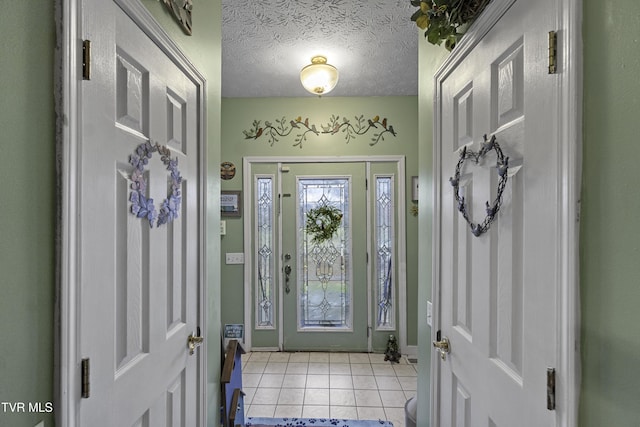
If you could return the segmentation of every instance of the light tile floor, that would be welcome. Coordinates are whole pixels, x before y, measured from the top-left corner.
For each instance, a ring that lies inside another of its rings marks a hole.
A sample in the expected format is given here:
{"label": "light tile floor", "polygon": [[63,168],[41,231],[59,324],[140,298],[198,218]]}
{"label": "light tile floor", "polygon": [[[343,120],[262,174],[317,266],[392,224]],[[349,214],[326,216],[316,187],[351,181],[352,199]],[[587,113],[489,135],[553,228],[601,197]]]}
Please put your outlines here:
{"label": "light tile floor", "polygon": [[350,353],[288,352],[253,352],[243,355],[243,388],[245,392],[245,415],[251,417],[301,417],[305,418],[326,417],[345,419],[379,419],[391,421],[395,427],[404,427],[404,406],[407,400],[416,395],[417,381],[416,366],[409,363],[404,356],[399,363],[384,362],[384,354]]}

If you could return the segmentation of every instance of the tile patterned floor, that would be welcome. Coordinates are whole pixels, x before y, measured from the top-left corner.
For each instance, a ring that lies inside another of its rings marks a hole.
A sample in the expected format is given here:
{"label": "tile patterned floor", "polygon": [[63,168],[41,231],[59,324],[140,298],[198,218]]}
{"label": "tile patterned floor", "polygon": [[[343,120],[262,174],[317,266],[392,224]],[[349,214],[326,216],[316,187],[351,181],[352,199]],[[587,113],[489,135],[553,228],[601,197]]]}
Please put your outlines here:
{"label": "tile patterned floor", "polygon": [[400,363],[385,362],[383,354],[350,353],[284,352],[253,352],[244,355],[242,360],[243,372],[243,388],[245,392],[245,415],[251,417],[324,417],[354,419],[381,419],[391,421],[395,427],[404,427],[404,406],[407,400],[415,395],[417,384],[416,365],[410,364],[404,356]]}

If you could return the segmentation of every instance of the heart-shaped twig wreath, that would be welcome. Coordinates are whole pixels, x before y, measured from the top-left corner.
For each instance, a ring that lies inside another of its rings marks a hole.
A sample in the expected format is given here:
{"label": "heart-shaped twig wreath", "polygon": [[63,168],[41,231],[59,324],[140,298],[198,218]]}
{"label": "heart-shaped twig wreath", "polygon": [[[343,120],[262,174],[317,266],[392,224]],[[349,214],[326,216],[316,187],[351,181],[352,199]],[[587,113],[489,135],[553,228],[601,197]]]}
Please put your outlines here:
{"label": "heart-shaped twig wreath", "polygon": [[[505,157],[494,135],[489,141],[484,134],[484,141],[481,145],[480,151],[476,152],[468,150],[466,146],[460,151],[460,156],[456,166],[454,177],[450,178],[450,182],[454,189],[454,195],[458,209],[470,227],[473,235],[477,237],[488,231],[500,208],[502,201],[502,196],[508,177],[508,166],[509,158]],[[466,160],[471,159],[477,164],[489,151],[495,151],[497,158],[497,162],[496,166],[499,177],[496,197],[491,205],[486,201],[486,216],[483,222],[475,224],[471,220],[467,211],[467,206],[464,197],[459,195],[459,186],[461,174],[461,170]]]}

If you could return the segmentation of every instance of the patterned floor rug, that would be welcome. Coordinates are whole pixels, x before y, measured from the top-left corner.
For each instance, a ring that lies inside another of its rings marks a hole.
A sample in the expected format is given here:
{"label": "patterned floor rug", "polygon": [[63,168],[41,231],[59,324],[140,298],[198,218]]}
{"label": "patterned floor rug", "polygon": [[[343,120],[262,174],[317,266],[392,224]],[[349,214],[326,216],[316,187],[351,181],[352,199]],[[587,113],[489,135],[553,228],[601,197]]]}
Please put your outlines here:
{"label": "patterned floor rug", "polygon": [[303,426],[322,427],[393,427],[392,423],[388,421],[376,420],[358,420],[311,418],[274,418],[248,417],[245,426],[258,427],[299,427]]}

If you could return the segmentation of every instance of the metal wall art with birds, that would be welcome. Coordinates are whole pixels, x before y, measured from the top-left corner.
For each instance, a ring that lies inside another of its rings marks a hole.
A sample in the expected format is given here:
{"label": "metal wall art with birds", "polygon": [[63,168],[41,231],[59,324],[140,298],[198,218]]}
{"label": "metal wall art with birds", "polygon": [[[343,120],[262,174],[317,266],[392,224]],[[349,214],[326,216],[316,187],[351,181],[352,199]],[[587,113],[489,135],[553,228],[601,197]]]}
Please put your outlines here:
{"label": "metal wall art with birds", "polygon": [[256,140],[262,137],[266,136],[271,147],[282,138],[289,136],[295,129],[301,132],[296,134],[293,146],[302,148],[302,144],[310,133],[317,136],[321,134],[334,135],[342,132],[347,143],[359,136],[365,134],[374,129],[369,145],[372,146],[385,139],[385,135],[391,135],[395,137],[397,133],[393,126],[389,124],[387,118],[380,119],[379,115],[367,119],[362,115],[354,117],[354,121],[333,114],[326,125],[320,125],[320,129],[314,124],[310,123],[309,117],[303,119],[301,115],[290,121],[284,116],[280,119],[276,119],[274,123],[265,120],[263,125],[261,120],[254,120],[252,129],[242,131],[246,139]]}

